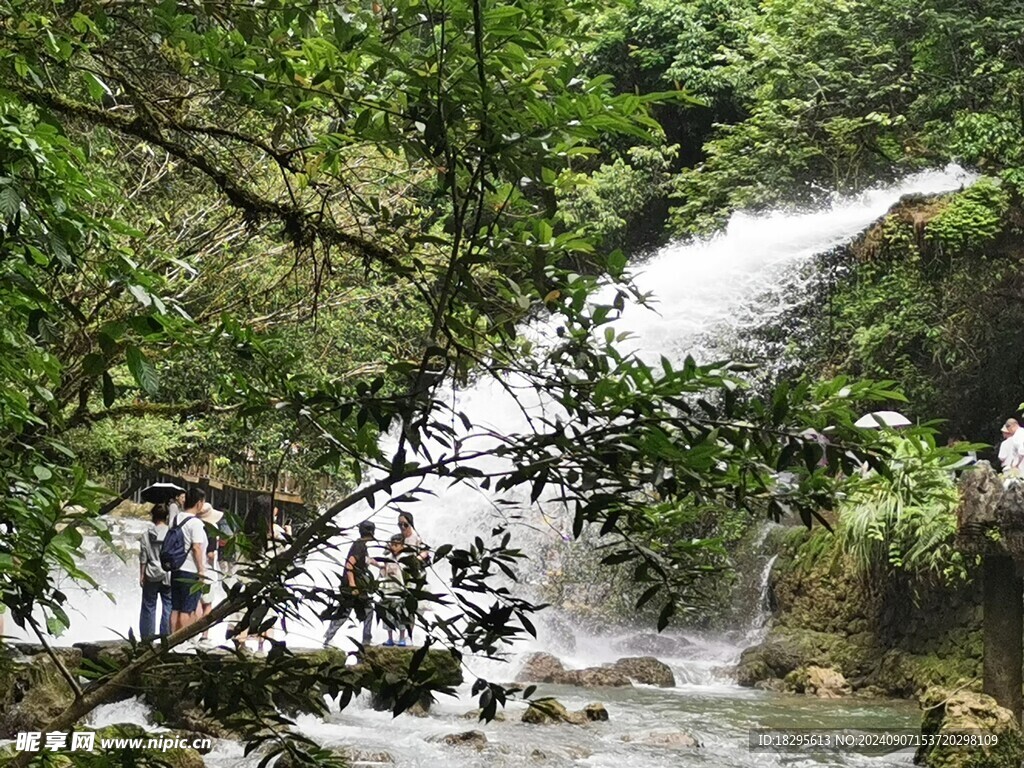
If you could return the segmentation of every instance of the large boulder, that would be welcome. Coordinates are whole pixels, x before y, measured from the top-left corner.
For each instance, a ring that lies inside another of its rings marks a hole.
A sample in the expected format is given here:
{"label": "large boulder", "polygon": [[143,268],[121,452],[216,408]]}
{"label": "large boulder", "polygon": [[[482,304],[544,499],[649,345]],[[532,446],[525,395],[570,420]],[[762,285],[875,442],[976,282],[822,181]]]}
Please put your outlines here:
{"label": "large boulder", "polygon": [[756,683],[773,678],[782,679],[805,663],[807,656],[807,647],[794,634],[780,633],[770,635],[760,645],[747,648],[741,653],[740,660],[735,672],[738,685],[752,688]]}
{"label": "large boulder", "polygon": [[638,734],[629,734],[621,737],[622,741],[646,746],[672,748],[683,748],[688,749],[702,747],[701,743],[694,737],[684,732],[664,731],[651,731]]}
{"label": "large boulder", "polygon": [[487,747],[488,741],[486,736],[482,731],[476,730],[472,730],[463,732],[448,734],[429,738],[428,741],[437,743],[441,743],[449,746],[470,747],[480,751]]}
{"label": "large boulder", "polygon": [[788,690],[797,693],[817,696],[821,698],[837,698],[851,694],[852,689],[842,673],[832,668],[815,666],[810,666],[795,670],[786,676],[785,681]]}
{"label": "large boulder", "polygon": [[934,768],[1019,768],[1024,762],[1024,740],[1020,726],[1012,712],[1002,707],[990,696],[980,693],[961,690],[953,692],[943,688],[931,688],[922,696],[921,705],[925,712],[921,728],[923,736],[963,734],[962,738],[979,740],[965,745],[937,744],[920,747],[915,755],[914,762]]}
{"label": "large boulder", "polygon": [[[0,738],[14,738],[19,731],[41,731],[47,723],[66,709],[74,700],[74,694],[55,663],[41,648],[35,646],[20,648],[0,647]],[[76,649],[62,649],[53,650],[56,656],[67,670],[75,674],[81,663],[81,653]],[[27,655],[21,651],[37,651]]]}
{"label": "large boulder", "polygon": [[634,682],[672,688],[675,684],[673,673],[667,665],[653,657],[631,657],[620,659],[613,664],[579,669],[566,669],[560,660],[548,653],[534,653],[527,658],[517,677],[518,682],[545,683],[586,687],[627,687]]}
{"label": "large boulder", "polygon": [[[140,683],[144,697],[162,723],[171,727],[197,731],[219,737],[226,737],[223,727],[202,713],[201,700],[227,695],[227,691],[211,690],[210,681],[217,679],[218,672],[267,710],[280,707],[280,702],[271,702],[265,695],[265,687],[257,683],[264,671],[267,659],[221,652],[198,655],[168,655],[161,663],[149,669],[142,675]],[[311,685],[323,694],[329,694],[332,687],[354,686],[370,692],[372,706],[381,711],[391,710],[402,697],[413,693],[408,670],[417,648],[388,648],[371,646],[364,649],[356,665],[347,665],[349,654],[337,649],[297,650],[287,657],[276,682],[294,688],[293,695],[283,697],[292,707],[287,714],[298,714]],[[448,651],[430,649],[415,673],[415,683],[436,690],[453,690],[463,681],[461,666]],[[411,702],[407,712],[425,714],[432,702],[430,694],[423,694]]]}
{"label": "large boulder", "polygon": [[[409,667],[418,648],[396,648],[377,646],[366,646],[352,671],[364,679],[366,685],[371,691],[371,706],[378,711],[392,711],[404,694],[409,681]],[[427,684],[434,689],[454,689],[462,683],[463,678],[461,665],[451,653],[446,650],[430,649],[416,671],[416,679],[421,684]],[[430,694],[423,694],[405,711],[409,714],[424,715],[428,712],[433,700]]]}
{"label": "large boulder", "polygon": [[551,654],[540,652],[530,654],[525,660],[524,664],[516,679],[521,682],[544,683],[558,683],[566,671],[562,662],[556,657]]}
{"label": "large boulder", "polygon": [[674,674],[668,665],[651,656],[622,658],[613,663],[612,668],[623,673],[634,682],[661,687],[675,687],[675,681]]}
{"label": "large boulder", "polygon": [[598,687],[631,687],[631,681],[625,673],[611,666],[585,668],[577,670],[567,670],[556,682],[560,684],[591,688]]}

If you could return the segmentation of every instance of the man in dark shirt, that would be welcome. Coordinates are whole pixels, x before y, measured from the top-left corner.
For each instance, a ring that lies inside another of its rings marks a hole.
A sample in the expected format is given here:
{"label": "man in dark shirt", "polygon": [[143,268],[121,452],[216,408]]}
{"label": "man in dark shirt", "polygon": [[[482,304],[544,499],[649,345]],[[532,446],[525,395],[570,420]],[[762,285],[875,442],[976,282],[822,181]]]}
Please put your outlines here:
{"label": "man in dark shirt", "polygon": [[363,521],[358,527],[360,538],[352,544],[346,557],[339,611],[336,617],[330,622],[323,644],[326,648],[354,610],[363,620],[362,644],[367,645],[371,643],[373,616],[372,602],[367,592],[366,587],[370,580],[369,568],[368,543],[374,539],[375,525],[370,521]]}

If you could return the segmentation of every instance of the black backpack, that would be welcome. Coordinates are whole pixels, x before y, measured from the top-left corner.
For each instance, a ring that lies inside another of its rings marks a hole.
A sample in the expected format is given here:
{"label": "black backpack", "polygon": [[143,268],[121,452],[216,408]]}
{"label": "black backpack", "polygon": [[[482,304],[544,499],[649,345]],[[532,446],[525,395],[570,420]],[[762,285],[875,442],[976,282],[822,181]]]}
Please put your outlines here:
{"label": "black backpack", "polygon": [[183,526],[191,519],[192,515],[179,515],[179,519],[166,535],[162,543],[160,553],[160,565],[166,571],[178,571],[185,561],[188,554],[185,544]]}

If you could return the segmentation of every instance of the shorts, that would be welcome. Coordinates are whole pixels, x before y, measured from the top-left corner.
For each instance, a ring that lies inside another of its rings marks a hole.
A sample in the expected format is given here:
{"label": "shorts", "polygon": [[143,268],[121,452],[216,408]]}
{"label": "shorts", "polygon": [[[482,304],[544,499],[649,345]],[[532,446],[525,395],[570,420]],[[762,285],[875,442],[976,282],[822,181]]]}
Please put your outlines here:
{"label": "shorts", "polygon": [[171,602],[172,610],[188,614],[194,613],[197,609],[201,598],[201,591],[193,591],[193,587],[200,580],[197,573],[182,571],[173,571],[171,585]]}

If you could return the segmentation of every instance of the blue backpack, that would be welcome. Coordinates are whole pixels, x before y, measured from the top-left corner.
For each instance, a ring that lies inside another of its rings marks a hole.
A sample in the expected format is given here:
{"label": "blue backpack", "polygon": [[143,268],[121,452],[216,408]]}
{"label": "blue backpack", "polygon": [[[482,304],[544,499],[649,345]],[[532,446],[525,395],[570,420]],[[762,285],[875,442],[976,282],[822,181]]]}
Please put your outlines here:
{"label": "blue backpack", "polygon": [[176,571],[180,569],[188,554],[186,549],[184,533],[182,527],[191,519],[190,515],[179,515],[179,519],[166,535],[162,543],[160,553],[160,565],[166,571]]}

